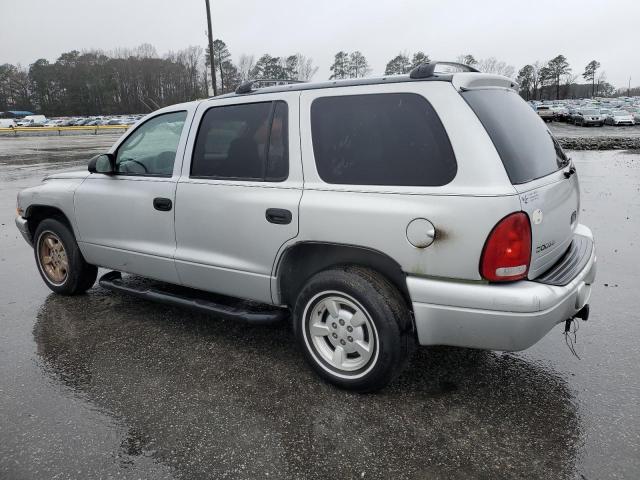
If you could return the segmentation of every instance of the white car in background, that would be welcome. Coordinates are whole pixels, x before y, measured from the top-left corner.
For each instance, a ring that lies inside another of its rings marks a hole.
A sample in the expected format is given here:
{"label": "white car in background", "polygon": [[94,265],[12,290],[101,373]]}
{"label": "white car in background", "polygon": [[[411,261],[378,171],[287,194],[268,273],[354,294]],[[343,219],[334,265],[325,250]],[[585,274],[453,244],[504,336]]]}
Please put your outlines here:
{"label": "white car in background", "polygon": [[618,126],[619,125],[634,125],[634,116],[630,113],[626,111],[622,110],[613,110],[605,120],[605,124]]}
{"label": "white car in background", "polygon": [[0,128],[15,128],[16,126],[16,124],[14,120],[12,119],[0,119]]}

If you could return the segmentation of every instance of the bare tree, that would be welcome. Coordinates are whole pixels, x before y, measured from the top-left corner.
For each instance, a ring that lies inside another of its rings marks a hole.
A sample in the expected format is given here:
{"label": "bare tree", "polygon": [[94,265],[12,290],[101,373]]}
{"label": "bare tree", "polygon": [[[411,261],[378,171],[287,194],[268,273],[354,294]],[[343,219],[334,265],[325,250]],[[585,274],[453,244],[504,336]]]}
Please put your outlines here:
{"label": "bare tree", "polygon": [[134,51],[135,56],[139,58],[157,58],[158,54],[154,46],[147,43],[143,43],[135,48]]}
{"label": "bare tree", "polygon": [[568,98],[571,92],[571,86],[575,84],[577,79],[580,75],[568,72],[562,76],[563,94],[562,93],[563,98]]}
{"label": "bare tree", "polygon": [[601,71],[599,75],[597,77],[596,85],[595,96],[598,96],[600,91],[601,86],[607,83],[606,81],[607,77],[605,71]]}
{"label": "bare tree", "polygon": [[540,86],[540,71],[543,67],[540,61],[537,61],[532,64],[531,80],[532,92],[533,99],[538,99],[538,90]]}
{"label": "bare tree", "polygon": [[180,58],[180,62],[185,66],[190,81],[189,90],[194,93],[199,91],[199,67],[201,64],[203,56],[203,48],[200,46],[190,46],[185,49],[178,52],[178,57]]}
{"label": "bare tree", "polygon": [[[479,60],[475,65],[476,68],[482,72],[505,76],[510,78],[514,78],[516,73],[515,67],[506,63],[506,62],[497,60],[495,57],[491,57]],[[471,57],[473,60],[473,56],[468,56]]]}
{"label": "bare tree", "polygon": [[254,69],[255,65],[255,59],[254,55],[250,55],[242,54],[239,59],[238,66],[238,71],[240,79],[244,82],[250,79],[250,72]]}
{"label": "bare tree", "polygon": [[313,59],[300,53],[296,54],[298,69],[298,80],[305,81],[310,81],[318,71],[318,67],[313,65]]}

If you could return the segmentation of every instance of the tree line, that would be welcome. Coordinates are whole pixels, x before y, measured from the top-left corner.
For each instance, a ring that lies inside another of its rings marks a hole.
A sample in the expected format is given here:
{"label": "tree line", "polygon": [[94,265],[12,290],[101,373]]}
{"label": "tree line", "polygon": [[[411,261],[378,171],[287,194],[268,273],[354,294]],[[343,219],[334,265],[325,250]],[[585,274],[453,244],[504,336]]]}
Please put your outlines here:
{"label": "tree line", "polygon": [[[27,68],[10,64],[0,65],[0,111],[15,110],[38,111],[50,116],[110,114],[144,112],[168,105],[205,97],[212,91],[208,47],[192,46],[160,56],[152,45],[144,44],[132,49],[117,49],[111,52],[95,50],[64,52],[53,64],[45,59],[38,59]],[[514,79],[520,84],[520,94],[527,100],[575,98],[593,96],[610,96],[616,92],[596,60],[589,62],[581,75],[574,73],[565,56],[559,55],[544,63],[538,61],[524,66],[516,73],[515,67],[493,57],[478,60],[472,54],[462,54],[455,61],[472,66],[483,72],[503,75]],[[312,59],[300,53],[283,56],[273,56],[266,53],[257,58],[253,55],[241,55],[235,63],[228,47],[223,40],[217,39],[213,42],[213,55],[218,92],[225,93],[234,91],[241,83],[250,79],[294,80],[310,81],[318,71]],[[329,69],[331,79],[360,78],[369,75],[372,70],[364,54],[359,51],[338,51]],[[400,52],[387,62],[384,75],[405,74],[431,58],[423,50],[412,53]],[[585,83],[577,83],[580,75]]]}
{"label": "tree line", "polygon": [[[564,55],[558,55],[545,63],[537,62],[526,65],[519,70],[516,80],[520,87],[520,95],[527,100],[579,98],[599,96],[610,96],[620,92],[616,91],[615,87],[606,81],[606,73],[600,70],[601,65],[598,61],[592,60],[585,66],[582,74],[574,73],[568,61]],[[577,83],[580,76],[584,79],[585,83]]]}
{"label": "tree line", "polygon": [[[197,45],[160,56],[152,45],[145,44],[132,49],[117,49],[109,53],[97,50],[80,52],[76,50],[63,53],[53,64],[45,59],[38,59],[27,68],[10,64],[0,65],[0,111],[21,110],[36,111],[50,116],[120,114],[150,111],[165,106],[208,96],[211,82],[208,51]],[[218,92],[227,93],[234,91],[240,83],[249,79],[310,80],[318,70],[311,59],[299,53],[281,57],[264,54],[257,59],[252,55],[242,55],[237,63],[233,62],[227,45],[218,38],[213,45]]]}

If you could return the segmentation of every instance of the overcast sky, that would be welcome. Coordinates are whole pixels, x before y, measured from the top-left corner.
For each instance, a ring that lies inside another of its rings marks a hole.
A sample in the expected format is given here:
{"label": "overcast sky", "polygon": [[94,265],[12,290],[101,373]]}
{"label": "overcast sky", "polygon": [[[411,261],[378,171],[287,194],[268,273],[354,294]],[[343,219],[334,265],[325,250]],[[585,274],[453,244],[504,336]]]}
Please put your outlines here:
{"label": "overcast sky", "polygon": [[[630,76],[632,85],[640,85],[640,60],[638,55],[640,8],[640,0],[538,0],[530,1],[458,0],[452,1],[408,0],[212,0],[214,38],[224,39],[235,60],[243,53],[259,55],[263,53],[279,56],[300,52],[311,57],[320,68],[314,80],[327,79],[333,55],[340,50],[360,50],[368,58],[373,74],[382,73],[387,61],[401,51],[410,53],[421,49],[433,59],[454,60],[459,54],[470,53],[479,58],[494,56],[516,67],[539,60],[545,61],[561,53],[567,57],[575,73],[582,73],[586,64],[593,59],[600,61],[609,81],[619,87],[627,85]],[[189,45],[206,45],[206,17],[204,0],[111,0],[105,1],[73,0],[0,0],[0,63],[21,63],[26,66],[39,57],[53,61],[64,51],[96,48],[106,50],[152,43],[160,53],[183,48]]]}

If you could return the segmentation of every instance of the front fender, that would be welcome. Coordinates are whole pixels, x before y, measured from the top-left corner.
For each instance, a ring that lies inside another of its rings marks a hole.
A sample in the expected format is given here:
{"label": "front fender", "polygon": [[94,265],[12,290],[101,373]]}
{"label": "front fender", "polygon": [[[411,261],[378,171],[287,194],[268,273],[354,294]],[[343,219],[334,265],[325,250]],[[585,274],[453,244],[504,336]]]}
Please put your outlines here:
{"label": "front fender", "polygon": [[78,231],[74,207],[74,194],[76,189],[84,180],[84,178],[57,178],[43,181],[40,185],[24,189],[18,193],[17,204],[18,212],[22,212],[21,216],[28,220],[34,216],[40,208],[52,208],[58,210],[66,217],[70,224],[76,237]]}

